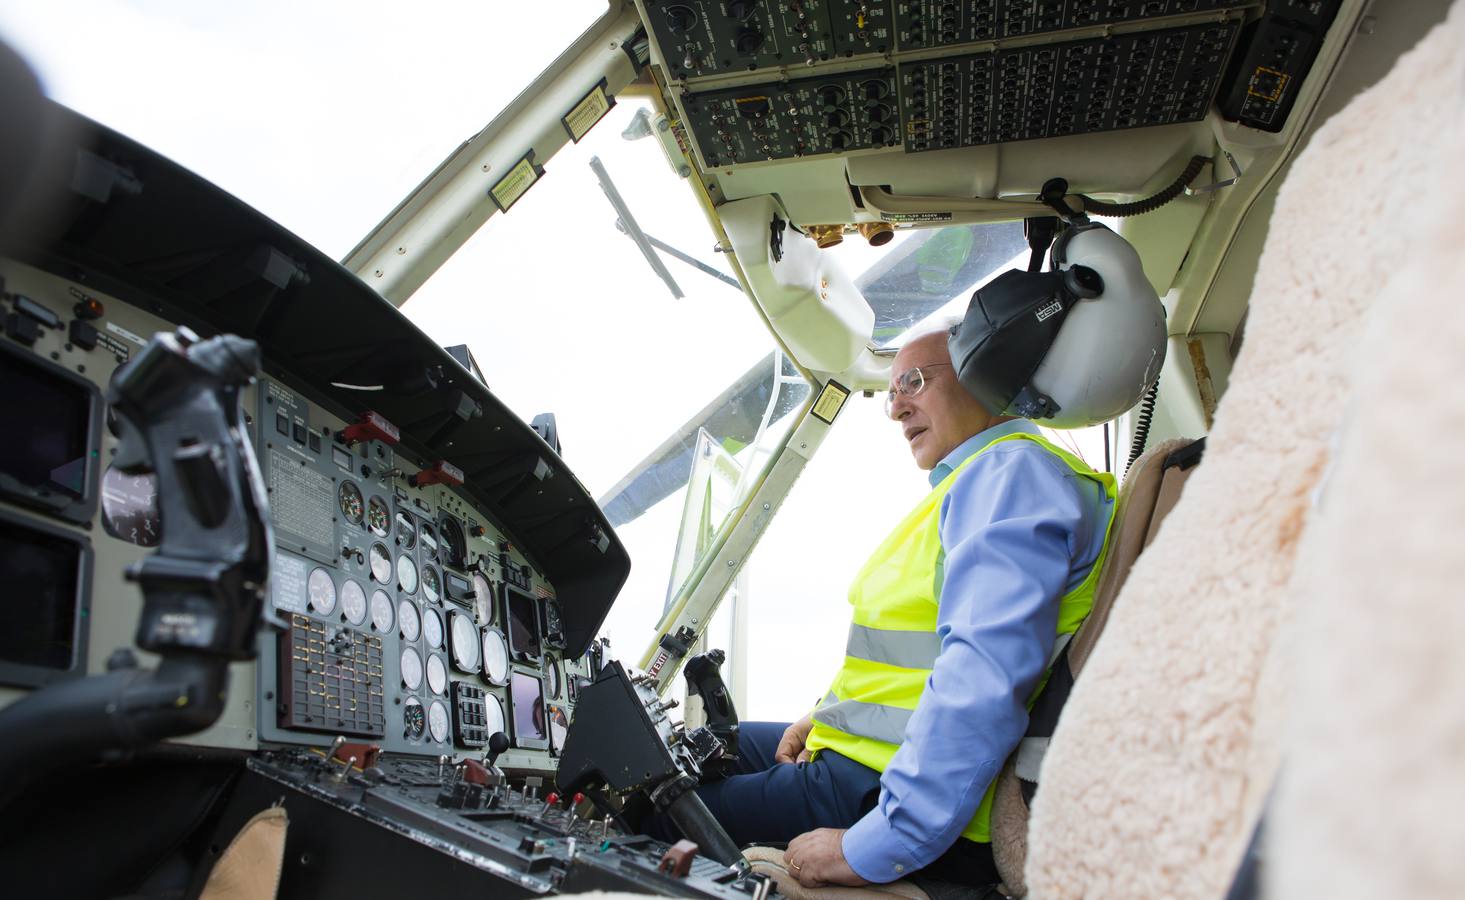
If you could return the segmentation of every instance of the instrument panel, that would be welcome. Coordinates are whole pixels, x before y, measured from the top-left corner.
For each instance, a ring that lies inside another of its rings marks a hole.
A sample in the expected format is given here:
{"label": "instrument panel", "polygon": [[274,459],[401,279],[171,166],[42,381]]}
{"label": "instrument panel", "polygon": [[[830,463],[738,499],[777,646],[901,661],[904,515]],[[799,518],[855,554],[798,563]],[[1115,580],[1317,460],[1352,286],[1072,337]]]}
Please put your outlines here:
{"label": "instrument panel", "polygon": [[[516,545],[513,537],[433,460],[411,460],[391,439],[391,423],[360,429],[282,378],[265,374],[245,396],[247,420],[268,493],[275,543],[269,599],[279,627],[263,630],[256,662],[233,664],[230,704],[221,722],[186,741],[221,748],[329,744],[339,735],[369,741],[390,752],[434,757],[479,752],[495,732],[507,733],[512,745],[498,763],[508,769],[550,772],[574,704],[571,685],[591,672],[588,659],[568,659],[556,588]],[[137,587],[123,581],[122,571],[157,546],[163,531],[153,476],[124,474],[111,463],[118,446],[102,392],[110,379],[166,320],[123,300],[17,262],[0,260],[4,312],[37,328],[12,323],[0,345],[5,380],[39,402],[8,405],[4,426],[18,436],[0,459],[0,567],[24,586],[17,607],[28,624],[0,646],[0,704],[49,681],[103,670],[111,652],[130,643],[140,605]]]}

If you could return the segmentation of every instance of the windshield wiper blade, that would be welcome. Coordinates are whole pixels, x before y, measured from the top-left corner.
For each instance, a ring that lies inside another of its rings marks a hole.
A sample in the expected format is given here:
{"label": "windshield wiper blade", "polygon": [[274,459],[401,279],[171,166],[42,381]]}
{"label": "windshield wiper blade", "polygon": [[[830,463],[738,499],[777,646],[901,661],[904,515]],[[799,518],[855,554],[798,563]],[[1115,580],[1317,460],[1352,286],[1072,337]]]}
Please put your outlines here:
{"label": "windshield wiper blade", "polygon": [[741,293],[743,290],[741,284],[734,278],[722,272],[702,261],[659,240],[647,233],[646,238],[653,247],[661,250],[719,280],[729,285]]}
{"label": "windshield wiper blade", "polygon": [[597,178],[604,193],[618,216],[618,225],[631,238],[655,273],[666,285],[676,299],[682,299],[685,295],[671,274],[660,259],[647,236],[641,229],[612,181],[606,169],[597,156],[592,156],[589,163]]}

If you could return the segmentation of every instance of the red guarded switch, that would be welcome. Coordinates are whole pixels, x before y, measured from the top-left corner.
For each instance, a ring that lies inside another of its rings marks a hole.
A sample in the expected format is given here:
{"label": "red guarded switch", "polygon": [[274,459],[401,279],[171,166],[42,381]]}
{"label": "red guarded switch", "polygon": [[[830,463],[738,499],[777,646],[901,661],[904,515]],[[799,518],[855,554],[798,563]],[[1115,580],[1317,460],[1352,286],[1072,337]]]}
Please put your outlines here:
{"label": "red guarded switch", "polygon": [[400,440],[400,432],[398,428],[373,410],[362,413],[357,423],[343,429],[342,436],[348,444],[376,440],[389,445],[396,445]]}
{"label": "red guarded switch", "polygon": [[438,460],[430,467],[421,471],[408,479],[410,486],[417,487],[433,484],[446,484],[454,486],[460,486],[464,484],[465,476],[463,470],[444,460]]}

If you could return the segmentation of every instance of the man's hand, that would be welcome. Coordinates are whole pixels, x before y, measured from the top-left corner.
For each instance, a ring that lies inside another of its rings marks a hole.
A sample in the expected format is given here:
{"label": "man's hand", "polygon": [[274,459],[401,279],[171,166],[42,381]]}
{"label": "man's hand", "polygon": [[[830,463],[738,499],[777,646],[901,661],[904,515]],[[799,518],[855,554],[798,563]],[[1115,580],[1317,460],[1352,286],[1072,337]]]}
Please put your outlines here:
{"label": "man's hand", "polygon": [[846,829],[821,828],[798,836],[789,843],[784,855],[787,868],[800,884],[810,888],[831,885],[862,886],[869,883],[854,872],[845,859],[842,849],[842,838]]}
{"label": "man's hand", "polygon": [[775,752],[775,763],[794,763],[808,761],[810,754],[805,745],[813,723],[811,712],[803,718],[789,726],[782,735]]}

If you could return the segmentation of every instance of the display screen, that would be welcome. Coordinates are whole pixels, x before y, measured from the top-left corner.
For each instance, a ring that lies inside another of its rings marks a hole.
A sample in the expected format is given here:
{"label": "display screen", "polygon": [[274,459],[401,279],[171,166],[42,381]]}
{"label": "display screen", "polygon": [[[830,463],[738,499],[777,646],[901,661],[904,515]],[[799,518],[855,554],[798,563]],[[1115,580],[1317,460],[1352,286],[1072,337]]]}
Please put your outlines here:
{"label": "display screen", "polygon": [[510,653],[516,659],[538,661],[542,653],[541,645],[542,639],[537,599],[506,583],[504,591]]}
{"label": "display screen", "polygon": [[92,417],[92,392],[85,384],[72,381],[42,367],[38,362],[9,353],[0,353],[0,382],[5,385],[8,401],[0,404],[0,433],[6,436],[0,444],[0,472],[12,481],[7,487],[13,492],[17,487],[29,497],[52,493],[79,500],[85,492]]}
{"label": "display screen", "polygon": [[444,571],[445,595],[452,601],[465,606],[471,605],[469,595],[473,590],[473,584],[467,579],[454,573]]}
{"label": "display screen", "polygon": [[511,695],[516,743],[520,746],[543,746],[547,738],[543,684],[539,677],[515,671],[511,679]]}
{"label": "display screen", "polygon": [[0,521],[0,570],[6,573],[7,628],[0,629],[0,664],[12,664],[61,671],[77,666],[77,620],[82,561],[82,546],[75,541],[45,533],[10,521]]}

